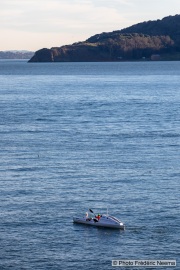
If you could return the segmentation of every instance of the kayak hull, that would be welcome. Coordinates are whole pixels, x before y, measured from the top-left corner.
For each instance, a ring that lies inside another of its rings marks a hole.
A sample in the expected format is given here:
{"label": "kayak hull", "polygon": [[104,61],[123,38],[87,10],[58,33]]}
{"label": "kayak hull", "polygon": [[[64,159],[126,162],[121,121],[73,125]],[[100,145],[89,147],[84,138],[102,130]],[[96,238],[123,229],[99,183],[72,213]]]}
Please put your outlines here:
{"label": "kayak hull", "polygon": [[87,225],[92,226],[99,227],[103,227],[116,229],[120,229],[124,230],[125,229],[125,225],[120,221],[116,219],[113,217],[108,216],[104,215],[100,220],[98,220],[95,218],[76,217],[73,217],[73,222],[75,223]]}

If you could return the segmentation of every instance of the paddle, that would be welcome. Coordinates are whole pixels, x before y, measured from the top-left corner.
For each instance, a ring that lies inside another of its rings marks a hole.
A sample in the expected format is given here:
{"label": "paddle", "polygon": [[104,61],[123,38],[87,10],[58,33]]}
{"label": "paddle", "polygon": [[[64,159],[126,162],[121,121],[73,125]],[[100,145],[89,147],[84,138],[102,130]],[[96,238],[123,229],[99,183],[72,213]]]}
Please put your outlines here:
{"label": "paddle", "polygon": [[94,222],[98,222],[98,221],[95,214],[94,213],[92,209],[89,209],[90,212],[94,214],[95,218],[94,219],[93,218]]}

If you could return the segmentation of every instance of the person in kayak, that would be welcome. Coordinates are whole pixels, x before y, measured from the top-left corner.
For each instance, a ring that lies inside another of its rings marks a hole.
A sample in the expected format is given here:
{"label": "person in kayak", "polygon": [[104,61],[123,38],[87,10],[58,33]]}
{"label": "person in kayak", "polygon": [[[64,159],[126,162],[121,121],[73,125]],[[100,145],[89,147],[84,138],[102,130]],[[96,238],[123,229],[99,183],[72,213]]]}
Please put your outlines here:
{"label": "person in kayak", "polygon": [[98,221],[100,220],[101,215],[99,214],[96,216],[95,216]]}

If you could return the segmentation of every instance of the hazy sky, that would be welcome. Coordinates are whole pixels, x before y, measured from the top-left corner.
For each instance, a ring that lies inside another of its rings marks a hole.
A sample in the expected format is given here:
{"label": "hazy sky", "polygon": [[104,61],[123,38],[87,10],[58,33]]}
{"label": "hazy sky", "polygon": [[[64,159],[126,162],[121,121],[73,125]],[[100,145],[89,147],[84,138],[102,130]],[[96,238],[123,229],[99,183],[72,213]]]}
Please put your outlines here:
{"label": "hazy sky", "polygon": [[174,15],[180,13],[178,9],[180,6],[180,0],[0,0],[0,36],[1,40],[0,45],[0,50],[20,49],[35,50],[45,47],[49,48],[55,46],[59,46],[79,41],[82,41],[95,34],[103,32],[107,32],[124,28],[136,23],[144,21],[160,19],[169,15]]}

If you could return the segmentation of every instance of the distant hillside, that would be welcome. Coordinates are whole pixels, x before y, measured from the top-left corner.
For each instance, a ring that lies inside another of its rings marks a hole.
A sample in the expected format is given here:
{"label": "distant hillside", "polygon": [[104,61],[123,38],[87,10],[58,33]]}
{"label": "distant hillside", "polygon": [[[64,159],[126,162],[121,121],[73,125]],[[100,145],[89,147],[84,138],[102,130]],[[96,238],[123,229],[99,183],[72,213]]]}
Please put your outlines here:
{"label": "distant hillside", "polygon": [[152,36],[161,36],[159,35],[169,36],[180,46],[180,15],[177,15],[173,16],[169,16],[162,19],[163,20],[149,21],[145,22],[136,24],[130,27],[124,29],[119,32],[124,33],[141,33]]}
{"label": "distant hillside", "polygon": [[152,60],[180,60],[180,15],[164,17],[162,20],[143,22],[124,29],[107,33],[96,34],[85,41],[72,44],[60,47],[56,47],[49,49],[44,48],[36,52],[29,62],[65,62],[98,61],[129,61]]}
{"label": "distant hillside", "polygon": [[0,59],[27,59],[31,58],[34,54],[34,52],[30,51],[0,51]]}

